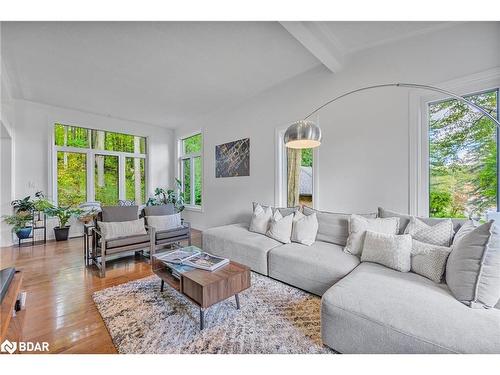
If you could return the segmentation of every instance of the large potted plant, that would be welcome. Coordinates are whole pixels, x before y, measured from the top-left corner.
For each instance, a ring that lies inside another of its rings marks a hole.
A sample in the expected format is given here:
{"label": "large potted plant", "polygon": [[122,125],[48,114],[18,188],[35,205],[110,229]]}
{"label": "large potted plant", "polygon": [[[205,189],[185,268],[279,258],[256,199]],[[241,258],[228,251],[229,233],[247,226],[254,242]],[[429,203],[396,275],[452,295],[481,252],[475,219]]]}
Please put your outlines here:
{"label": "large potted plant", "polygon": [[46,209],[45,212],[48,215],[52,217],[57,217],[59,222],[59,226],[54,227],[54,230],[56,241],[63,241],[68,239],[70,225],[67,224],[71,217],[75,215],[79,215],[83,210],[72,208],[70,206],[66,207],[59,207],[53,206]]}
{"label": "large potted plant", "polygon": [[32,216],[30,212],[22,211],[16,213],[12,215],[8,215],[3,217],[4,220],[7,224],[12,226],[12,232],[16,234],[19,239],[24,239],[29,238],[33,227],[27,225],[32,221]]}
{"label": "large potted plant", "polygon": [[146,205],[152,205],[173,204],[176,211],[181,212],[185,209],[184,202],[184,195],[182,191],[181,193],[182,184],[180,180],[176,178],[176,183],[177,187],[175,190],[173,189],[156,188],[155,191],[154,198],[149,198]]}

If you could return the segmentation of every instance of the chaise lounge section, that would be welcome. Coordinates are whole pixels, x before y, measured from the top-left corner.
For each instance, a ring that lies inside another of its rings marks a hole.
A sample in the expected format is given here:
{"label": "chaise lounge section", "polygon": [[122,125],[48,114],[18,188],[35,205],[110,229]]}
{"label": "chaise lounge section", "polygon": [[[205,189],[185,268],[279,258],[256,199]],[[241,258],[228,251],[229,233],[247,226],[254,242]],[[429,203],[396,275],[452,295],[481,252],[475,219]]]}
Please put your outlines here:
{"label": "chaise lounge section", "polygon": [[[341,353],[500,353],[500,302],[492,309],[473,309],[456,300],[445,283],[439,284],[412,272],[400,272],[375,263],[365,262],[361,263],[359,257],[343,252],[348,233],[347,221],[350,215],[316,211],[319,227],[316,241],[310,246],[295,243],[283,244],[264,235],[250,232],[248,224],[234,224],[209,229],[203,232],[203,247],[205,251],[243,263],[255,271],[322,297],[321,310],[321,331],[324,344]],[[401,234],[409,217],[379,208],[378,217],[400,216]],[[425,219],[430,226],[438,223],[440,219]],[[464,221],[454,221],[455,232]],[[304,212],[309,214],[315,210],[305,207]],[[365,215],[372,218],[377,215]]]}

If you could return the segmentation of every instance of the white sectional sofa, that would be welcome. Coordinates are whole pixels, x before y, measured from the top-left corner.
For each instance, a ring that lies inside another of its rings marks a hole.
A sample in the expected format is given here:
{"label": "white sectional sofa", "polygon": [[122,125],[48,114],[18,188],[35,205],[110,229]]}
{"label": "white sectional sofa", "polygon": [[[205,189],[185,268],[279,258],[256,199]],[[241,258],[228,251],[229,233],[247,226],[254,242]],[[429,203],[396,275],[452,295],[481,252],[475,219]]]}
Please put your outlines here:
{"label": "white sectional sofa", "polygon": [[[260,234],[249,232],[247,223],[228,225],[209,229],[203,232],[203,247],[205,251],[245,264],[255,271],[322,297],[321,316],[321,329],[323,342],[340,353],[500,353],[500,303],[493,309],[471,309],[454,298],[444,283],[438,284],[414,273],[402,273],[374,263],[365,262],[361,263],[359,257],[343,252],[348,233],[348,215],[317,211],[319,227],[316,241],[311,247],[295,243],[284,244]],[[379,209],[379,217],[399,216],[402,228],[409,217]],[[429,224],[436,223],[440,219],[425,219]],[[455,221],[456,230],[461,225],[461,221]]]}

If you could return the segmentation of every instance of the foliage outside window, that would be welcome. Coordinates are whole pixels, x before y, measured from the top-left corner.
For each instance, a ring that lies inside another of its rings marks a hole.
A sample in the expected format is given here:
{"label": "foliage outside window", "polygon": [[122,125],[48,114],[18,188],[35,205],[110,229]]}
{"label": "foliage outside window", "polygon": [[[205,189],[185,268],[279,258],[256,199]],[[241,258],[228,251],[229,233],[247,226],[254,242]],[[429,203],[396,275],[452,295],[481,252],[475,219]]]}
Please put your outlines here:
{"label": "foliage outside window", "polygon": [[[133,200],[139,205],[145,203],[146,189],[145,161],[146,157],[146,138],[132,135],[59,124],[54,125],[54,138],[55,154],[57,159],[55,181],[58,205],[75,207],[86,201],[98,201],[105,205],[117,205],[119,199]],[[86,168],[89,163],[90,168]],[[93,184],[88,185],[93,180]]]}
{"label": "foliage outside window", "polygon": [[201,157],[202,147],[202,134],[200,133],[180,140],[180,177],[184,199],[185,206],[201,206],[202,202],[202,161]]}
{"label": "foliage outside window", "polygon": [[[497,128],[493,122],[465,104],[454,99],[429,104],[429,213],[431,217],[447,217],[458,218],[465,217],[484,218],[487,211],[497,211],[498,173],[497,159],[498,155]],[[494,116],[498,118],[498,89],[466,97],[471,101],[487,110]]]}

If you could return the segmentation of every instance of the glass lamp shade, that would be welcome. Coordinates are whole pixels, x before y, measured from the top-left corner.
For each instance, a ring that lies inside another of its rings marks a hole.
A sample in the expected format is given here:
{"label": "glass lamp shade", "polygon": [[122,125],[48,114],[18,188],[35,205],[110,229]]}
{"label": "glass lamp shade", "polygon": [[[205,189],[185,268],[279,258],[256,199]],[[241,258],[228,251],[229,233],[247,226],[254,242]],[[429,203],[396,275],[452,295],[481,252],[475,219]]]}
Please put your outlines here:
{"label": "glass lamp shade", "polygon": [[314,122],[306,120],[301,120],[294,123],[288,127],[285,133],[284,138],[285,147],[297,149],[312,148],[317,147],[321,144],[321,140],[322,136],[320,127],[315,124]]}

